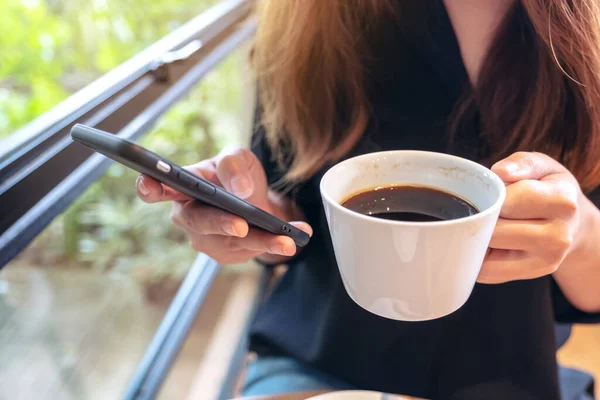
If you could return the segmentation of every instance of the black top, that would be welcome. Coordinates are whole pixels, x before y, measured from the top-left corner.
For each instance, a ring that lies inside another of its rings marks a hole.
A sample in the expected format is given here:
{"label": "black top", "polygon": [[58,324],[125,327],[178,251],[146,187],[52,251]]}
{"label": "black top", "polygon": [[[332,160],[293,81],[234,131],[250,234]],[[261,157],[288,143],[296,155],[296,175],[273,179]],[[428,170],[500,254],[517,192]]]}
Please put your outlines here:
{"label": "black top", "polygon": [[[289,265],[289,269],[260,309],[251,329],[251,349],[261,354],[289,355],[311,366],[338,377],[359,388],[398,393],[435,399],[559,399],[554,330],[554,321],[573,322],[600,321],[600,315],[585,314],[570,305],[550,276],[537,279],[496,285],[476,285],[468,302],[459,310],[445,318],[424,322],[399,322],[376,316],[362,309],[348,297],[339,275],[319,192],[319,181],[329,165],[291,194],[315,231],[311,242]],[[379,61],[371,74],[373,119],[362,140],[348,156],[382,150],[411,149],[444,152],[479,161],[486,156],[486,147],[479,135],[476,122],[462,130],[452,146],[448,145],[447,120],[464,90],[470,89],[454,31],[441,1],[428,14],[425,35],[405,35],[405,28],[393,23],[382,26],[385,35],[373,46]],[[262,161],[271,182],[277,181],[282,172],[274,165],[258,126],[252,148]],[[600,194],[597,190],[590,198],[600,205]]]}

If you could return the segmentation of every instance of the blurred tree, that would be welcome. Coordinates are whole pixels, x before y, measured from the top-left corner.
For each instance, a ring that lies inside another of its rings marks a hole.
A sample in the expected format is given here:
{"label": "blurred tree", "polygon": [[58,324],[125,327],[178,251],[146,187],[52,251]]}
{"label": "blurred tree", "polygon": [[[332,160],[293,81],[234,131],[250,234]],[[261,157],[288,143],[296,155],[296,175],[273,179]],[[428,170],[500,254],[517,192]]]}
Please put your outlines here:
{"label": "blurred tree", "polygon": [[84,2],[77,0],[0,0],[0,49],[2,56],[0,63],[0,137],[5,136],[49,109],[97,77],[118,65],[219,0],[95,0]]}

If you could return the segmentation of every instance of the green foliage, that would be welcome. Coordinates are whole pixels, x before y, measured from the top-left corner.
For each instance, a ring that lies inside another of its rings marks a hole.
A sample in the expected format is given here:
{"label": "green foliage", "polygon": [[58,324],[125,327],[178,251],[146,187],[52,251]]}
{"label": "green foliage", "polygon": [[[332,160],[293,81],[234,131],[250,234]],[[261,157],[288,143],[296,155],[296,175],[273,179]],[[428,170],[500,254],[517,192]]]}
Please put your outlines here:
{"label": "green foliage", "polygon": [[0,49],[2,56],[0,63],[0,137],[7,135],[46,111],[95,78],[115,67],[219,0],[95,0],[86,2],[77,0],[0,0]]}
{"label": "green foliage", "polygon": [[[51,108],[72,93],[149,45],[218,0],[97,0],[86,2],[71,0],[22,0],[0,0],[0,50],[3,56],[0,62],[0,137],[8,134]],[[63,265],[88,266],[101,270],[131,274],[143,280],[161,279],[166,276],[179,276],[185,272],[195,255],[186,243],[186,236],[169,222],[169,204],[145,205],[135,195],[135,173],[119,165],[112,165],[105,176],[91,186],[64,215],[58,218],[40,235],[23,255],[28,261],[48,265]],[[191,164],[214,154],[223,146],[239,142],[241,135],[240,121],[242,80],[242,62],[240,53],[233,55],[215,70],[206,76],[199,86],[167,113],[157,124],[152,132],[142,140],[142,144],[183,165]]]}

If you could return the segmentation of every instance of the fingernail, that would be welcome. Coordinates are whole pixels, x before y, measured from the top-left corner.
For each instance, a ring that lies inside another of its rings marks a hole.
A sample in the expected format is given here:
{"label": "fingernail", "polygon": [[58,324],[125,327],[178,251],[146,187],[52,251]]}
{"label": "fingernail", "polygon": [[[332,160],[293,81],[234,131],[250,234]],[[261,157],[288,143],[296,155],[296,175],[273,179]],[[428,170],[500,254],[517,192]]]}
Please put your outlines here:
{"label": "fingernail", "polygon": [[144,183],[144,179],[141,177],[139,177],[138,180],[138,186],[140,193],[144,196],[148,196],[150,193]]}
{"label": "fingernail", "polygon": [[233,223],[230,221],[224,221],[221,226],[224,232],[229,235],[234,236],[238,236],[238,235],[235,230]]}
{"label": "fingernail", "polygon": [[276,242],[271,244],[269,247],[269,252],[273,254],[286,255],[290,255],[290,250],[285,247],[287,246],[276,241]]}
{"label": "fingernail", "polygon": [[518,172],[519,170],[520,169],[518,164],[511,161],[512,162],[509,162],[505,163],[504,167],[506,171],[510,174],[514,174]]}
{"label": "fingernail", "polygon": [[313,230],[311,226],[305,223],[291,222],[291,226],[292,225],[303,231],[309,235],[309,237],[312,237],[313,233]]}
{"label": "fingernail", "polygon": [[313,236],[313,232],[312,227],[309,226],[307,231],[306,232],[309,236],[310,237],[311,237]]}
{"label": "fingernail", "polygon": [[251,180],[247,177],[243,175],[239,175],[232,178],[231,182],[231,186],[233,194],[243,199],[249,197],[252,193],[252,184]]}

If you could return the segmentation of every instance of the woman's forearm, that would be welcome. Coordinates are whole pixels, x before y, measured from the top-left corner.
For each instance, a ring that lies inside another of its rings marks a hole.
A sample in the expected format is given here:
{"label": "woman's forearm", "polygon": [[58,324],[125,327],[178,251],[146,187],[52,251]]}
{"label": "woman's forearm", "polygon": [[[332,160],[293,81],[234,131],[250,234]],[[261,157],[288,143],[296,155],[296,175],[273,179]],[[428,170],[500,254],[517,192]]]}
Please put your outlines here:
{"label": "woman's forearm", "polygon": [[586,197],[581,203],[580,215],[581,215],[578,240],[573,249],[567,256],[557,271],[553,275],[557,283],[571,304],[585,312],[600,312],[600,210]]}

